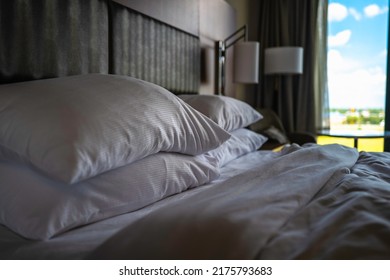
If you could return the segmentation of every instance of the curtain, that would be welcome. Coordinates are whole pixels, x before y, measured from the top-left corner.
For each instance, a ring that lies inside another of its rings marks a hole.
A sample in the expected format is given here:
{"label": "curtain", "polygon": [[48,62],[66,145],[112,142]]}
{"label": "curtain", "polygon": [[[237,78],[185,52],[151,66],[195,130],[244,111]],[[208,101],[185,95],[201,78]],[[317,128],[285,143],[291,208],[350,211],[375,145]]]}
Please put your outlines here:
{"label": "curtain", "polygon": [[260,70],[260,80],[257,104],[258,107],[271,108],[278,114],[288,132],[297,131],[307,131],[313,133],[329,124],[329,112],[327,82],[327,14],[328,0],[262,0],[259,4],[259,40],[262,46],[261,61],[264,61],[264,49],[269,47],[292,46],[299,46],[304,48],[304,66],[302,75],[263,75]]}

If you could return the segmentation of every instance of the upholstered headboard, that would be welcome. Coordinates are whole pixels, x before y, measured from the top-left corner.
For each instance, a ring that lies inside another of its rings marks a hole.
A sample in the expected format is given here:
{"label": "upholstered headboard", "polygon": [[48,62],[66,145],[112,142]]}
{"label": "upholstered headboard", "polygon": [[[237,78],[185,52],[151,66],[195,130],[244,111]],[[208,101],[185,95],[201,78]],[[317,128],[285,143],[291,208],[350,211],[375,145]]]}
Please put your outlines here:
{"label": "upholstered headboard", "polygon": [[110,65],[110,73],[128,75],[152,82],[162,86],[170,90],[175,93],[197,93],[199,88],[200,76],[200,46],[198,37],[192,35],[163,23],[126,8],[113,2],[111,6],[112,24],[112,29],[110,41],[112,43]]}
{"label": "upholstered headboard", "polygon": [[176,93],[198,93],[200,78],[200,46],[198,37],[109,0],[0,0],[0,83],[5,83],[89,73],[108,73],[134,76],[158,84]]}

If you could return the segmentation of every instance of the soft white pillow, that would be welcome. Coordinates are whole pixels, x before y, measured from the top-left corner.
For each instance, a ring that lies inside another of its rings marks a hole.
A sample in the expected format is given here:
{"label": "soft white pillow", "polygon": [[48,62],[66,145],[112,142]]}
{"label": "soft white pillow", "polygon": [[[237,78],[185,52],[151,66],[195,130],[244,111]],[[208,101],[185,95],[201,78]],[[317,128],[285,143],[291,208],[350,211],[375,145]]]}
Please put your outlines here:
{"label": "soft white pillow", "polygon": [[191,156],[173,153],[166,153],[162,152],[147,157],[134,163],[109,171],[82,182],[70,186],[65,183],[53,180],[35,171],[29,166],[16,163],[7,163],[0,160],[0,176],[1,180],[0,189],[0,223],[26,238],[44,240],[72,228],[124,213],[139,209],[163,198],[206,183],[218,177],[219,171],[214,162]]}
{"label": "soft white pillow", "polygon": [[248,104],[244,102],[227,96],[209,95],[179,95],[179,97],[191,106],[205,115],[229,132],[237,129],[246,127],[262,118],[261,114],[254,109]]}
{"label": "soft white pillow", "polygon": [[231,132],[231,138],[224,143],[219,147],[204,154],[207,160],[215,159],[219,167],[223,166],[229,162],[241,156],[257,150],[269,139],[265,136],[257,133],[247,129],[243,128]]}
{"label": "soft white pillow", "polygon": [[130,77],[110,75],[92,74],[11,84],[0,86],[0,159],[15,160],[29,163],[54,178],[70,183],[75,183],[112,169],[135,161],[160,151],[178,152],[193,155],[200,154],[217,147],[231,136],[228,133],[168,91],[159,86]]}

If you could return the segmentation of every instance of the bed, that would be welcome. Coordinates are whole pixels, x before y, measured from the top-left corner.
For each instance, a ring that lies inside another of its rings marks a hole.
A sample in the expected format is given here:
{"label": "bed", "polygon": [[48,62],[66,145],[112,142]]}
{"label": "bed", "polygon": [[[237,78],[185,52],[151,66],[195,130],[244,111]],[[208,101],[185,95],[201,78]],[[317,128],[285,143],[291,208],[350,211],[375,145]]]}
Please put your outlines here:
{"label": "bed", "polygon": [[[0,132],[0,259],[308,259],[390,259],[390,154],[360,152],[340,145],[288,144],[279,152],[259,150],[267,141],[266,137],[246,128],[263,117],[247,103],[229,97],[197,94],[200,81],[200,46],[198,37],[124,6],[122,1],[66,1],[43,1],[34,1],[34,8],[25,1],[1,1],[1,21],[5,24],[12,13],[16,19],[28,19],[34,24],[2,25],[1,39]],[[51,40],[57,31],[49,28],[36,30],[43,39],[30,44],[25,29],[47,23],[65,28],[73,28],[74,40],[63,43]],[[10,46],[18,46],[17,41],[30,46],[23,53],[11,51]],[[58,22],[49,15],[48,10],[58,12]],[[42,41],[47,55],[39,55]],[[79,23],[84,25],[82,29],[74,29]]]}

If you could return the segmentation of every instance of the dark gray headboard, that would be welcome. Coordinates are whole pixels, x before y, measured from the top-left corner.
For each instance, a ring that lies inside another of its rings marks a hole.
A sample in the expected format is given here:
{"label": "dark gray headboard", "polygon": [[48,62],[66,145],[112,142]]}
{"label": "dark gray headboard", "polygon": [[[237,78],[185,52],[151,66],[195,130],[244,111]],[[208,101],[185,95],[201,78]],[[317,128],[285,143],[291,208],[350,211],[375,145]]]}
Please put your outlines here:
{"label": "dark gray headboard", "polygon": [[197,93],[199,88],[200,72],[200,49],[198,37],[192,35],[146,16],[108,0],[0,0],[0,83],[5,83],[72,75],[91,73],[107,73],[128,75],[156,83],[176,93]]}
{"label": "dark gray headboard", "polygon": [[116,3],[112,3],[111,7],[112,23],[112,41],[110,73],[128,75],[152,82],[162,86],[170,90],[175,93],[197,93],[199,88],[200,78],[200,46],[198,38],[185,32],[126,8]]}
{"label": "dark gray headboard", "polygon": [[0,0],[0,82],[3,83],[63,76],[81,74],[93,72],[108,73],[108,8],[106,0],[96,0],[92,1],[78,0]]}

